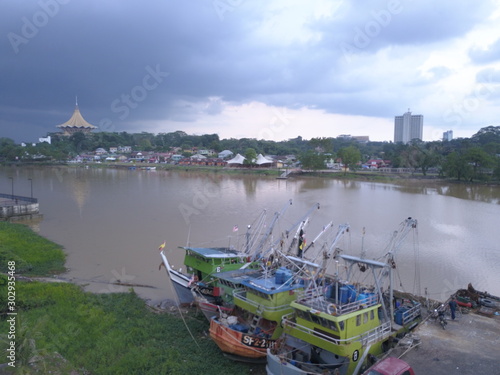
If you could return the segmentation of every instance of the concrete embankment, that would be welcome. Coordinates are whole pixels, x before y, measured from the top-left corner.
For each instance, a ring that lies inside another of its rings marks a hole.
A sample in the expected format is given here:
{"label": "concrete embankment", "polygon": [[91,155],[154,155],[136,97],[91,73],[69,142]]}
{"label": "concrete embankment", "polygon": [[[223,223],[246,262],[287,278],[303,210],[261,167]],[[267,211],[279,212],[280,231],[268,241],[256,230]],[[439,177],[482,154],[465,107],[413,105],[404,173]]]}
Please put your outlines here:
{"label": "concrete embankment", "polygon": [[430,318],[423,322],[412,334],[418,338],[419,344],[414,348],[406,351],[404,346],[391,352],[391,356],[399,356],[411,365],[416,374],[431,374],[435,375],[448,374],[474,375],[481,374],[500,374],[500,316],[496,315],[485,316],[473,311],[467,314],[463,314],[454,320],[448,319],[444,330],[437,320]]}
{"label": "concrete embankment", "polygon": [[37,218],[41,216],[39,212],[39,204],[37,199],[28,197],[19,196],[4,194],[0,194],[0,220],[5,221],[12,221],[30,219]]}

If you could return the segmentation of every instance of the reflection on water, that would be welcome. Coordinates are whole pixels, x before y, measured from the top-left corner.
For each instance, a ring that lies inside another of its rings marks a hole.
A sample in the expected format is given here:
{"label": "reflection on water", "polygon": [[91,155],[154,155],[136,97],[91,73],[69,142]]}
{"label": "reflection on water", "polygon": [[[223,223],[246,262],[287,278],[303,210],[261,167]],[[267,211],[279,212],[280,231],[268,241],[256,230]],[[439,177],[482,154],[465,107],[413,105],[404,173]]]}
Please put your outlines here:
{"label": "reflection on water", "polygon": [[[362,247],[368,257],[374,259],[383,256],[394,231],[402,220],[410,216],[419,220],[419,247],[411,247],[412,239],[397,253],[398,275],[411,292],[415,271],[415,252],[418,251],[422,289],[427,288],[431,297],[445,299],[455,289],[461,288],[472,282],[477,289],[500,295],[500,250],[497,233],[500,226],[499,187],[405,181],[394,183],[381,183],[315,178],[296,177],[285,180],[247,175],[231,176],[220,173],[178,172],[84,168],[66,168],[0,167],[0,192],[10,192],[12,175],[15,185],[15,194],[30,196],[30,184],[27,178],[32,178],[34,194],[39,200],[43,220],[33,225],[41,234],[62,245],[67,253],[68,276],[93,291],[125,291],[107,283],[118,280],[133,284],[149,285],[153,288],[135,288],[142,297],[156,300],[172,297],[173,293],[164,270],[159,271],[158,245],[166,241],[169,255],[178,269],[182,266],[183,252],[177,247],[188,244],[224,245],[240,243],[245,227],[266,208],[270,217],[291,198],[294,204],[276,227],[273,236],[279,236],[318,201],[321,207],[306,230],[306,240],[311,241],[325,224],[333,220],[334,225],[348,222],[351,226],[350,236],[344,247],[346,253],[360,255],[362,227],[367,228]],[[236,233],[232,230],[236,224],[241,230]]]}
{"label": "reflection on water", "polygon": [[457,183],[444,184],[440,182],[417,181],[413,181],[400,182],[396,185],[392,185],[394,189],[396,189],[402,192],[417,194],[438,194],[462,199],[478,201],[489,203],[500,204],[500,190],[498,186],[473,185]]}

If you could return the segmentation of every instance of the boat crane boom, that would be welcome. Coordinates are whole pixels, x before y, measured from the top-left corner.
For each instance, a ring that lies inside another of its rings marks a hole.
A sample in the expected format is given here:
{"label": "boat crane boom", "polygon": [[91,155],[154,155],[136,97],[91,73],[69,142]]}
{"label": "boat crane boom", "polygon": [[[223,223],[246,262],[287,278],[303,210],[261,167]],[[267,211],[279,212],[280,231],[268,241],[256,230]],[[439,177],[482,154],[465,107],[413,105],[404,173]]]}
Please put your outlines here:
{"label": "boat crane boom", "polygon": [[347,224],[341,224],[339,225],[337,233],[328,250],[324,255],[322,267],[323,270],[326,270],[327,265],[327,261],[331,258],[332,254],[335,250],[336,245],[346,232],[348,232],[350,228],[350,225],[346,223]]}
{"label": "boat crane boom", "polygon": [[[320,205],[319,203],[316,203],[308,210],[309,211],[298,220],[290,226],[290,228],[286,230],[286,234],[294,230],[294,228],[299,227],[304,224],[308,224],[310,220],[310,218],[309,218],[314,211],[320,209]],[[277,238],[271,245],[262,255],[263,256],[270,252],[272,252],[274,248],[281,240],[281,238]],[[260,251],[255,253],[254,260],[257,259],[260,254]],[[300,233],[300,227],[297,231],[297,233]]]}
{"label": "boat crane boom", "polygon": [[292,199],[290,199],[280,211],[275,212],[273,219],[267,231],[262,239],[258,245],[254,254],[254,258],[261,252],[264,245],[267,240],[272,233],[273,230],[275,225],[280,217],[283,216],[286,211],[292,204]]}
{"label": "boat crane boom", "polygon": [[399,229],[394,232],[391,240],[388,245],[388,251],[386,255],[388,263],[394,262],[394,257],[397,251],[399,251],[403,242],[411,230],[417,228],[417,220],[410,217],[403,221],[400,225]]}
{"label": "boat crane boom", "polygon": [[322,230],[304,250],[303,253],[303,255],[314,245],[319,238],[331,228],[333,227],[333,221],[331,221],[325,226],[324,226]]}
{"label": "boat crane boom", "polygon": [[396,266],[394,259],[395,254],[400,248],[402,243],[407,236],[410,231],[417,228],[417,220],[409,217],[400,224],[399,229],[395,231],[391,240],[388,246],[389,250],[386,255],[387,259],[387,264],[389,271],[390,282],[389,283],[390,316],[392,323],[394,320],[394,307],[393,300],[394,296],[393,281],[393,273],[392,271]]}

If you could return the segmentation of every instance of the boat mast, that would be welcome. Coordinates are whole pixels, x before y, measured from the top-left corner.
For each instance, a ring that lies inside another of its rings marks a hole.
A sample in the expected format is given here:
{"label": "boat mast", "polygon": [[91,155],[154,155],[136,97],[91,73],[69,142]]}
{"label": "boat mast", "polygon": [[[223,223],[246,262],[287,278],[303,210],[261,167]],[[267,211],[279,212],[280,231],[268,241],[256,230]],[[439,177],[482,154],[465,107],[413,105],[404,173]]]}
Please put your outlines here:
{"label": "boat mast", "polygon": [[280,212],[277,211],[274,215],[273,219],[267,231],[264,235],[264,236],[258,245],[254,254],[254,260],[257,259],[260,254],[265,243],[269,237],[271,235],[275,225],[277,222],[279,217],[281,217],[292,204],[292,200],[290,199]]}
{"label": "boat mast", "polygon": [[331,221],[325,226],[324,226],[322,230],[313,240],[304,250],[302,254],[303,255],[312,247],[313,247],[319,238],[331,228],[333,228],[333,221]]}
{"label": "boat mast", "polygon": [[396,266],[394,258],[397,251],[399,251],[402,244],[405,239],[410,231],[417,228],[417,220],[410,217],[403,221],[400,225],[399,229],[394,232],[391,240],[388,246],[389,250],[386,255],[387,259],[386,263],[388,264],[389,270],[389,294],[390,314],[391,322],[394,322],[394,305],[393,270]]}
{"label": "boat mast", "polygon": [[[309,222],[309,217],[313,211],[314,211],[320,208],[320,205],[321,204],[317,203],[313,205],[309,211],[296,222],[289,227],[285,232],[287,234],[291,232],[295,228],[305,222]],[[279,238],[270,244],[272,245],[266,250],[266,254],[270,252],[273,252],[275,247],[276,246],[281,242],[282,238]],[[253,259],[257,259],[257,252]],[[290,203],[291,205],[291,200]]]}
{"label": "boat mast", "polygon": [[[288,238],[288,233],[290,232],[297,226],[296,232],[288,249],[287,254],[288,255],[290,254],[297,243],[298,243],[301,232],[304,234],[304,228],[309,224],[311,215],[316,211],[320,209],[320,204],[316,202],[308,211],[299,221],[292,225],[290,229],[286,231]],[[299,259],[302,256],[298,255]]]}
{"label": "boat mast", "polygon": [[327,263],[328,259],[330,259],[333,253],[336,249],[336,246],[339,241],[345,233],[349,231],[350,225],[348,224],[340,224],[336,235],[329,248],[327,252],[324,253],[322,266],[321,268],[322,272],[325,272],[327,267]]}

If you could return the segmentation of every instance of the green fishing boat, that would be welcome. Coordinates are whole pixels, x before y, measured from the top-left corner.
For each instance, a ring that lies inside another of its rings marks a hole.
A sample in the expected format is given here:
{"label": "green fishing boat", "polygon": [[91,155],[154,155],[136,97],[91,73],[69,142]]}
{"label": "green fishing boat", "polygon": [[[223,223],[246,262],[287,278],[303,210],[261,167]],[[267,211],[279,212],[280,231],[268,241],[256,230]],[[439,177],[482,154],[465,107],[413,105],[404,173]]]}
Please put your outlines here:
{"label": "green fishing boat", "polygon": [[[395,255],[406,235],[417,227],[417,221],[409,218],[403,222],[391,241],[391,246],[383,261],[372,260],[362,257],[340,254],[339,250],[332,256],[326,256],[322,265],[318,264],[315,282],[310,284],[303,296],[290,303],[294,311],[282,320],[284,333],[274,346],[268,350],[266,371],[270,375],[327,374],[338,375],[346,375],[359,374],[368,367],[383,353],[388,350],[395,338],[415,327],[420,316],[420,304],[409,300],[396,307],[392,285],[395,265]],[[327,276],[326,271],[333,261],[334,273]],[[386,281],[389,285],[386,290]]]}

